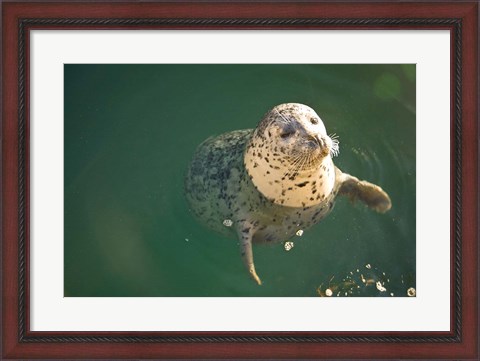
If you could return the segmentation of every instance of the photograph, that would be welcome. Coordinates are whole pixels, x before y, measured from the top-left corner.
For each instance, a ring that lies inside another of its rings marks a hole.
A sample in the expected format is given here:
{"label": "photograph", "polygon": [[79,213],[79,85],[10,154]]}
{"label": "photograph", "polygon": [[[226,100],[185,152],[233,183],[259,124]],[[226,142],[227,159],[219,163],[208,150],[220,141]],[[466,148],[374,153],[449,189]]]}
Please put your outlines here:
{"label": "photograph", "polygon": [[218,1],[76,1],[12,0],[0,2],[2,16],[1,175],[1,317],[0,358],[7,360],[223,359],[470,360],[479,359],[478,116],[478,0],[386,1]]}
{"label": "photograph", "polygon": [[64,297],[416,297],[416,64],[64,64]]}

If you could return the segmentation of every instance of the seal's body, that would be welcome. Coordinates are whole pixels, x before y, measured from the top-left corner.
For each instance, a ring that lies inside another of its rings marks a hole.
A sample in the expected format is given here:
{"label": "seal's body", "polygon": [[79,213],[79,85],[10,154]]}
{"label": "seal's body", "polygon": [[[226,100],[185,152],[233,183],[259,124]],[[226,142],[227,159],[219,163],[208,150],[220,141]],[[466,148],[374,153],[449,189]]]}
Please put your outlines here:
{"label": "seal's body", "polygon": [[332,210],[336,194],[346,194],[353,200],[358,199],[379,212],[386,212],[392,206],[389,197],[380,187],[343,173],[334,166],[331,156],[338,153],[338,142],[327,135],[323,122],[311,108],[301,104],[287,103],[275,107],[266,114],[256,129],[232,131],[206,140],[198,147],[186,177],[186,195],[194,214],[209,227],[227,236],[237,236],[240,241],[242,260],[253,278],[260,284],[253,262],[252,243],[281,242],[317,223]]}

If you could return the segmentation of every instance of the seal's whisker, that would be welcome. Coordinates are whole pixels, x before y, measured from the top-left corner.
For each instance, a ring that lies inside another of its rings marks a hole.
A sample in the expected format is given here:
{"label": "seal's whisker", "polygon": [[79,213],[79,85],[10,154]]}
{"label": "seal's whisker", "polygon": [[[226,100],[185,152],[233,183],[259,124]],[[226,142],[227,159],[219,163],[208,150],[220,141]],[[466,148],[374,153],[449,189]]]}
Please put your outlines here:
{"label": "seal's whisker", "polygon": [[308,159],[308,153],[307,156],[304,157],[303,162],[302,161],[300,168],[298,169],[305,170],[305,165]]}
{"label": "seal's whisker", "polygon": [[294,153],[293,157],[291,159],[291,164],[296,164],[302,160],[302,157],[303,159],[305,155],[303,153],[297,152],[299,153]]}
{"label": "seal's whisker", "polygon": [[303,161],[303,158],[299,160],[293,169],[293,173],[292,174],[298,173],[301,168],[301,165]]}
{"label": "seal's whisker", "polygon": [[322,158],[323,157],[319,154],[315,155],[310,155],[309,164],[309,169],[317,168],[320,163]]}
{"label": "seal's whisker", "polygon": [[311,169],[311,162],[312,158],[310,154],[306,159],[305,163],[302,168],[302,170],[306,170]]}
{"label": "seal's whisker", "polygon": [[302,162],[303,156],[297,156],[291,163],[288,172],[285,174],[290,175],[294,173],[299,171],[300,164]]}
{"label": "seal's whisker", "polygon": [[302,163],[304,162],[305,156],[302,154],[299,155],[295,157],[293,162],[291,162],[288,173],[286,174],[291,175],[298,172],[302,167]]}
{"label": "seal's whisker", "polygon": [[337,139],[340,137],[335,133],[330,134],[329,136],[332,140]]}
{"label": "seal's whisker", "polygon": [[289,160],[290,163],[289,172],[287,172],[287,175],[291,173],[297,172],[300,170],[304,171],[305,170],[309,170],[317,167],[321,161],[323,157],[321,154],[313,154],[310,152],[303,151],[299,151],[294,153],[292,157]]}
{"label": "seal's whisker", "polygon": [[332,144],[330,152],[332,156],[337,156],[339,153],[339,144],[338,137],[332,138],[331,136]]}
{"label": "seal's whisker", "polygon": [[284,121],[285,124],[288,124],[292,122],[292,121],[286,118],[285,117],[285,116],[280,113],[277,109],[274,109],[277,113]]}

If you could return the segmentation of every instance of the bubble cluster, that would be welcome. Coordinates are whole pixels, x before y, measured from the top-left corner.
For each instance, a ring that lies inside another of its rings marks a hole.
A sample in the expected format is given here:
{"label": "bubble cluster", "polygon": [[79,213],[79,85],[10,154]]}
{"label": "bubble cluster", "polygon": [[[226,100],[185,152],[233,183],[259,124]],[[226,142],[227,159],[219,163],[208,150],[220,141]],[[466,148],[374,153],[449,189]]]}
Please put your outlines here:
{"label": "bubble cluster", "polygon": [[225,219],[223,222],[223,225],[227,227],[231,227],[233,225],[233,221],[229,219]]}
{"label": "bubble cluster", "polygon": [[[368,263],[363,266],[350,271],[343,277],[331,276],[328,282],[320,284],[316,291],[319,296],[324,297],[330,297],[335,296],[339,297],[358,296],[373,296],[394,297],[396,294],[405,297],[405,295],[411,297],[415,297],[416,293],[415,288],[406,286],[405,282],[404,275],[401,275],[401,282],[390,282],[391,276]],[[407,275],[406,278],[410,284],[414,283],[414,279]]]}

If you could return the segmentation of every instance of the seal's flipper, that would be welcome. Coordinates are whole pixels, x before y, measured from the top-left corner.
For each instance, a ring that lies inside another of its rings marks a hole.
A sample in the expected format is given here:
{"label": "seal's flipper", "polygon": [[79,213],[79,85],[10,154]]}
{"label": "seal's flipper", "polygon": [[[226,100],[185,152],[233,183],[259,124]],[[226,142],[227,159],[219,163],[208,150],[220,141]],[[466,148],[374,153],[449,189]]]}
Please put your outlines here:
{"label": "seal's flipper", "polygon": [[389,196],[383,189],[376,185],[366,181],[361,181],[357,178],[345,173],[341,174],[341,185],[339,190],[339,194],[348,196],[352,202],[357,200],[357,199],[365,203],[369,207],[380,213],[384,213],[391,208],[391,201]]}
{"label": "seal's flipper", "polygon": [[252,247],[253,228],[251,225],[245,224],[241,224],[238,229],[238,233],[240,241],[240,248],[241,252],[242,260],[251,277],[261,286],[262,283],[255,270]]}

